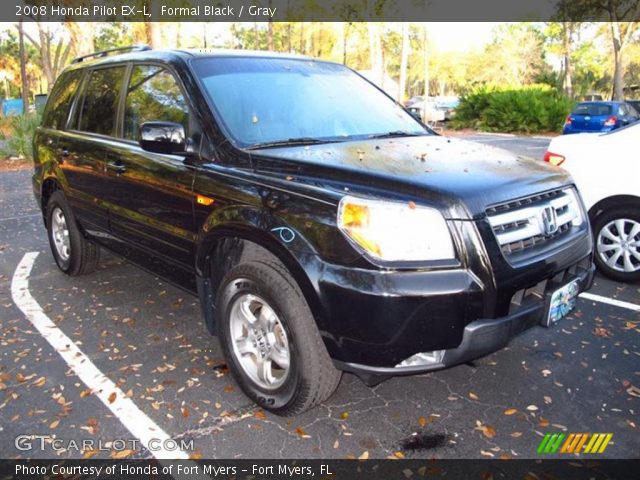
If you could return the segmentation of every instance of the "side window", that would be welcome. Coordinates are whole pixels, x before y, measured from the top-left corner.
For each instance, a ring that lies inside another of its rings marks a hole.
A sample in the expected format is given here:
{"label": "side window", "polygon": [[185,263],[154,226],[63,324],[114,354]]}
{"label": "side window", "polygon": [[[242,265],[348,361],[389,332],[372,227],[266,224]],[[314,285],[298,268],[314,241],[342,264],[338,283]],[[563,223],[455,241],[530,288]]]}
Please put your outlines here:
{"label": "side window", "polygon": [[189,109],[181,90],[174,76],[167,70],[158,66],[138,65],[133,68],[125,102],[124,129],[124,137],[133,140],[138,140],[139,126],[143,123],[149,121],[169,121],[182,124],[189,135]]}
{"label": "side window", "polygon": [[113,135],[115,127],[119,97],[125,72],[125,66],[118,66],[93,70],[89,75],[85,88],[84,96],[80,110],[78,130],[106,135]]}
{"label": "side window", "polygon": [[69,110],[82,75],[81,71],[76,70],[62,74],[55,84],[50,94],[43,116],[42,125],[48,128],[57,129],[61,130],[65,128],[69,113]]}
{"label": "side window", "polygon": [[619,107],[619,111],[618,114],[622,116],[626,116],[628,112],[627,111],[626,106],[623,104],[622,103]]}

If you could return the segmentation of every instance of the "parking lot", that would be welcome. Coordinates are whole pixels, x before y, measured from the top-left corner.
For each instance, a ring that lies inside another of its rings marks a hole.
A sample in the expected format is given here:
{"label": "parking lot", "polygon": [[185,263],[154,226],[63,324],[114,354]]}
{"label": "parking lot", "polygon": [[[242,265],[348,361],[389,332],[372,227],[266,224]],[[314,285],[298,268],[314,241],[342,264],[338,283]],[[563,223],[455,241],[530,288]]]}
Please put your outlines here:
{"label": "parking lot", "polygon": [[[3,458],[91,457],[102,458],[118,455],[112,447],[115,440],[135,440],[140,434],[131,432],[132,418],[151,427],[156,438],[170,437],[192,445],[187,454],[197,458],[537,458],[536,450],[545,432],[610,432],[614,435],[603,456],[610,458],[637,457],[640,402],[640,285],[614,283],[598,275],[590,293],[599,297],[581,298],[574,312],[553,329],[533,328],[514,340],[509,347],[470,364],[420,376],[395,378],[369,389],[356,376],[345,374],[336,393],[323,405],[298,417],[280,418],[258,409],[243,395],[227,371],[217,340],[208,334],[201,320],[197,299],[111,255],[103,254],[100,271],[85,277],[68,278],[56,268],[31,190],[29,170],[0,173],[0,453]],[[468,135],[464,138],[506,148],[540,159],[549,140],[543,138],[482,135]],[[81,370],[91,363],[106,378],[105,391],[95,391],[68,366],[75,357]],[[51,343],[23,312],[39,306],[59,339]],[[29,450],[19,450],[14,439],[21,435],[44,435],[61,439],[55,452],[49,439]],[[133,444],[121,454],[145,459],[155,453]],[[72,449],[71,440],[78,442],[101,439],[103,448]],[[17,305],[14,298],[22,286],[21,303],[32,297],[33,303]],[[118,416],[107,405],[123,405]]]}

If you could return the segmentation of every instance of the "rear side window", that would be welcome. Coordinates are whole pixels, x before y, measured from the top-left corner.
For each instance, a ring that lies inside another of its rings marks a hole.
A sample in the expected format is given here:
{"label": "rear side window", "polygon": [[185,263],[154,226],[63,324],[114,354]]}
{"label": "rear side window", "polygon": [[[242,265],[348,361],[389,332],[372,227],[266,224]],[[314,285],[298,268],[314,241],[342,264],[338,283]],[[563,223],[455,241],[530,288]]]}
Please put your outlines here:
{"label": "rear side window", "polygon": [[189,135],[188,126],[189,110],[185,99],[176,79],[172,73],[161,67],[157,66],[140,65],[133,68],[125,102],[124,131],[124,137],[133,140],[138,140],[139,127],[142,123],[150,121],[169,121],[182,124]]}
{"label": "rear side window", "polygon": [[83,99],[79,115],[78,130],[112,136],[114,134],[119,97],[125,72],[125,65],[116,67],[104,68],[91,71],[85,86]]}
{"label": "rear side window", "polygon": [[612,115],[612,106],[607,104],[586,103],[577,105],[572,113],[574,115],[587,115],[591,116]]}
{"label": "rear side window", "polygon": [[82,75],[82,71],[74,71],[63,73],[55,84],[50,94],[43,116],[42,125],[48,128],[57,129],[61,130],[65,128],[69,113],[69,110]]}

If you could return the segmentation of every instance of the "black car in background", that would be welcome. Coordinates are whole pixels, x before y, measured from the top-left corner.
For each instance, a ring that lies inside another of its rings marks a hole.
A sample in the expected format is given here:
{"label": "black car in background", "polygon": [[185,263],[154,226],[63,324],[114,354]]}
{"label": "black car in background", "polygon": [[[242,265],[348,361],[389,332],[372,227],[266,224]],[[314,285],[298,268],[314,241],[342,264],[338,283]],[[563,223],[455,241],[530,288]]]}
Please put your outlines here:
{"label": "black car in background", "polygon": [[108,249],[198,295],[207,329],[219,338],[230,369],[245,393],[261,406],[279,414],[296,414],[328,399],[340,381],[342,371],[355,372],[371,385],[387,376],[418,373],[451,366],[498,350],[517,334],[535,325],[552,326],[570,311],[578,293],[590,287],[593,275],[591,234],[583,205],[571,178],[562,170],[497,149],[436,135],[376,87],[343,65],[302,57],[229,51],[202,54],[183,51],[158,51],[137,47],[127,53],[105,52],[75,60],[54,85],[35,139],[34,192],[42,210],[55,262],[68,275],[87,274],[97,266],[100,248]]}

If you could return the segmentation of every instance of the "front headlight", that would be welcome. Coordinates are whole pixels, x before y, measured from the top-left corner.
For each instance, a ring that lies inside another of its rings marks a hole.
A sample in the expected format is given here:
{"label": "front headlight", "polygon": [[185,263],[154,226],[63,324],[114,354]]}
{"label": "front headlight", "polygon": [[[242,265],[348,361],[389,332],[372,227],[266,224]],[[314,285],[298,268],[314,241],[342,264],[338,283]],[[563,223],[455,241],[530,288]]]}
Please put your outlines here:
{"label": "front headlight", "polygon": [[451,235],[444,219],[438,210],[409,203],[401,203],[371,200],[345,196],[340,202],[338,212],[338,225],[341,231],[373,257],[386,261],[421,261],[454,259],[455,255]]}

